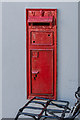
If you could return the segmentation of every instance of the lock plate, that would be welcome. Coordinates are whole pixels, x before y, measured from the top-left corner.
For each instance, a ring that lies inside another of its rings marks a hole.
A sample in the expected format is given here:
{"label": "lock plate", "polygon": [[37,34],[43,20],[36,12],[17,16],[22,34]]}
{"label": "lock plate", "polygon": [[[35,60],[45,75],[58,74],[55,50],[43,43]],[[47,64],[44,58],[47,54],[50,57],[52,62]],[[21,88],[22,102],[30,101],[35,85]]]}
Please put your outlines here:
{"label": "lock plate", "polygon": [[49,32],[39,31],[34,32],[36,31],[32,32],[31,33],[31,41],[32,45],[53,45],[54,37],[53,36],[53,32]]}

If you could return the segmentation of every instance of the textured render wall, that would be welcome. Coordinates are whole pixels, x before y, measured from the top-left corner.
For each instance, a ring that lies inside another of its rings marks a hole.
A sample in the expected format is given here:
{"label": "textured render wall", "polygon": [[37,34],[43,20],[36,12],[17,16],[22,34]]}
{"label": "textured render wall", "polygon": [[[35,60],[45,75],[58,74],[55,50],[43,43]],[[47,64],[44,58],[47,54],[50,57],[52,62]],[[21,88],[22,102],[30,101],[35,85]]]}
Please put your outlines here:
{"label": "textured render wall", "polygon": [[2,3],[0,1],[0,120],[2,117]]}
{"label": "textured render wall", "polygon": [[[78,86],[80,86],[80,1],[78,4]],[[80,120],[80,116],[79,114],[79,118]]]}
{"label": "textured render wall", "polygon": [[78,86],[80,86],[80,1],[78,4]]}
{"label": "textured render wall", "polygon": [[78,18],[78,7],[77,3],[73,2],[74,3],[62,3],[64,2],[58,3],[59,2],[51,3],[24,3],[20,2],[22,3],[3,3],[2,13],[3,15],[3,19],[2,30],[3,34],[2,35],[3,39],[2,44],[2,55],[3,63],[2,70],[3,74],[2,75],[3,79],[2,86],[2,97],[3,101],[2,108],[2,112],[3,118],[14,117],[18,109],[25,104],[26,100],[26,90],[25,79],[26,81],[25,74],[26,76],[25,69],[25,43],[25,8],[30,7],[30,8],[34,7],[45,8],[57,8],[58,10],[58,19],[57,38],[57,42],[58,52],[57,54],[58,58],[57,63],[58,67],[57,76],[57,98],[59,99],[68,100],[71,102],[71,106],[75,101],[74,97],[74,93],[78,85],[78,24],[77,26]]}
{"label": "textured render wall", "polygon": [[[80,86],[80,1],[78,4],[78,86]],[[79,120],[80,120],[80,114],[79,116]]]}

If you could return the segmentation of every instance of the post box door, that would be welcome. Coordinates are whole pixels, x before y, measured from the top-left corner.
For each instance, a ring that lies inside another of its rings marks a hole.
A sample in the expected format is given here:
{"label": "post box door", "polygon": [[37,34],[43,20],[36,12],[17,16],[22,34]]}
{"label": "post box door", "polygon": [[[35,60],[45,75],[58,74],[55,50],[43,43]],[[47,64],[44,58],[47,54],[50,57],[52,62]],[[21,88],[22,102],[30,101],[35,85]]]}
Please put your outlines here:
{"label": "post box door", "polygon": [[54,55],[53,50],[32,50],[31,53],[31,71],[32,75],[31,82],[31,89],[32,87],[31,92],[31,94],[44,95],[53,95],[53,70],[54,66],[53,53]]}
{"label": "post box door", "polygon": [[31,98],[35,96],[38,96],[43,97],[56,99],[56,91],[57,67],[57,44],[57,21],[56,23],[57,17],[57,10],[55,9],[26,9],[26,52],[27,58],[26,62],[27,68],[27,98]]}

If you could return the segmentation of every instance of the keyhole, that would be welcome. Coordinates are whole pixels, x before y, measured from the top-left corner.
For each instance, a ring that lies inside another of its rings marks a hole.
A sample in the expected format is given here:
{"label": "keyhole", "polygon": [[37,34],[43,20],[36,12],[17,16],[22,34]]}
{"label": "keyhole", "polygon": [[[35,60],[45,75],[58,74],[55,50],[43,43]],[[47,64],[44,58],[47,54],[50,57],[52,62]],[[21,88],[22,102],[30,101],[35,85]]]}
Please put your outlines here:
{"label": "keyhole", "polygon": [[37,74],[34,76],[37,77]]}
{"label": "keyhole", "polygon": [[35,43],[35,41],[32,42]]}
{"label": "keyhole", "polygon": [[34,78],[34,80],[36,80],[37,74],[36,74]]}
{"label": "keyhole", "polygon": [[50,34],[47,35],[50,36]]}

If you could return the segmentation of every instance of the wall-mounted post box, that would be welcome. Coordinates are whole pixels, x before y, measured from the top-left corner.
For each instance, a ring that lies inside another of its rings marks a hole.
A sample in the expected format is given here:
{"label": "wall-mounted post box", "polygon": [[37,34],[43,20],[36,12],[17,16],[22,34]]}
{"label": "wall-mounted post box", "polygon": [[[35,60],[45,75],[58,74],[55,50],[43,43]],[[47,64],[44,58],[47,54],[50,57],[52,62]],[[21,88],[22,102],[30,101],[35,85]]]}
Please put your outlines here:
{"label": "wall-mounted post box", "polygon": [[26,9],[26,45],[27,65],[27,97],[30,98],[35,97],[33,96],[38,96],[43,97],[56,99],[56,85],[57,67],[57,49],[56,45],[57,41],[57,10],[55,9]]}

